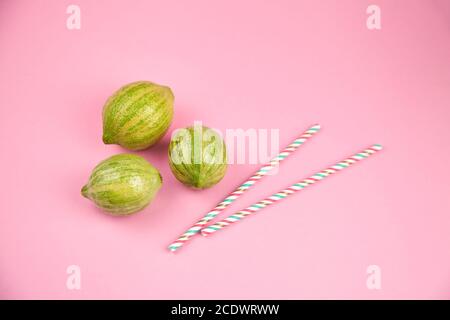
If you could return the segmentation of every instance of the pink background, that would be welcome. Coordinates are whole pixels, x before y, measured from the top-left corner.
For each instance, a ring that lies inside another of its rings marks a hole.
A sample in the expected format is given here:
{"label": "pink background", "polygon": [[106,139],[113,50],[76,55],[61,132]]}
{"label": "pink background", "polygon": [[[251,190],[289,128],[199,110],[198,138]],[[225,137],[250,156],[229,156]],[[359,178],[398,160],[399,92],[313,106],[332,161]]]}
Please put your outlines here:
{"label": "pink background", "polygon": [[[288,298],[359,298],[366,299],[429,298],[450,299],[450,199],[449,195],[450,79],[450,6],[448,1],[256,1],[86,1],[0,1],[0,143],[1,155],[0,248],[0,297],[8,299],[29,298],[87,299],[98,298]],[[198,238],[177,254],[168,253],[166,245],[252,173],[259,165],[232,165],[223,181],[214,188],[199,192],[187,189],[175,180],[169,169],[166,155],[169,136],[152,149],[139,153],[156,166],[164,177],[165,184],[152,205],[140,214],[125,218],[108,217],[80,195],[80,190],[96,163],[125,149],[101,144],[101,109],[106,98],[121,85],[142,78],[171,86],[176,96],[176,115],[171,130],[192,124],[195,119],[217,129],[280,128],[280,146],[287,145],[299,132],[319,121],[324,130],[281,166],[279,173],[264,180],[226,212],[230,213],[373,143],[383,143],[385,150],[371,159],[208,239]],[[373,32],[366,28],[366,7],[374,2],[382,9],[382,30]],[[66,29],[66,7],[73,2],[81,7],[81,30]],[[73,264],[81,267],[81,290],[66,289],[66,267]],[[382,271],[382,290],[368,290],[366,268],[375,263]]]}

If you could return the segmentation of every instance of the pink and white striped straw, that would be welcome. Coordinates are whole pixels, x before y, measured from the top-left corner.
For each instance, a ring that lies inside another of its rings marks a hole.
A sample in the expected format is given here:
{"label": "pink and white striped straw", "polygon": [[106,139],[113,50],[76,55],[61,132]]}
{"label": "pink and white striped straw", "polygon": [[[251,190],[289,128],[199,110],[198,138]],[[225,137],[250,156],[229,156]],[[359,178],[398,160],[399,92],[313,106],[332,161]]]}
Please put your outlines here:
{"label": "pink and white striped straw", "polygon": [[294,184],[286,189],[282,190],[277,193],[250,206],[245,209],[235,213],[224,219],[211,225],[206,227],[201,230],[202,235],[207,236],[218,231],[243,219],[248,216],[256,213],[262,209],[272,204],[279,202],[288,196],[309,186],[316,183],[333,174],[344,169],[361,160],[365,159],[371,155],[382,149],[381,145],[376,144],[332,166],[313,175],[306,179]]}
{"label": "pink and white striped straw", "polygon": [[268,163],[258,170],[257,172],[230,194],[214,208],[185,232],[175,241],[168,246],[168,249],[173,252],[180,248],[193,236],[200,232],[200,231],[209,221],[213,219],[230,204],[240,197],[245,192],[258,182],[262,177],[266,175],[283,160],[296,150],[321,129],[318,124],[311,127],[289,145]]}

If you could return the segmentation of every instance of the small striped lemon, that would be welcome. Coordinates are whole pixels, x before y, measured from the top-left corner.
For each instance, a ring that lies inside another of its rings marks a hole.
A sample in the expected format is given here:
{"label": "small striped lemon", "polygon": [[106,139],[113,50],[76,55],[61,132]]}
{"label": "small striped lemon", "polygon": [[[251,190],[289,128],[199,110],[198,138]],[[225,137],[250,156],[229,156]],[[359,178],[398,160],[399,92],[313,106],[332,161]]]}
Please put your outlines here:
{"label": "small striped lemon", "polygon": [[220,135],[215,131],[207,127],[198,125],[176,130],[172,136],[169,146],[169,164],[172,172],[179,181],[188,186],[198,189],[205,189],[213,186],[219,182],[225,175],[227,167],[227,156],[225,143]]}

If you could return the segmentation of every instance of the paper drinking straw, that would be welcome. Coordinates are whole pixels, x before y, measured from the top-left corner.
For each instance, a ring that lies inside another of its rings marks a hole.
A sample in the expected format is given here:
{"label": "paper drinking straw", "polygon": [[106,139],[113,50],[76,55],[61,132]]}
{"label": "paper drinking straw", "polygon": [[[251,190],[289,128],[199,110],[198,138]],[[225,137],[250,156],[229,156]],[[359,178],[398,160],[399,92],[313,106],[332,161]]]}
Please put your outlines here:
{"label": "paper drinking straw", "polygon": [[311,185],[316,183],[333,174],[344,169],[361,160],[365,159],[371,155],[382,149],[382,145],[376,144],[328,168],[317,173],[306,179],[300,181],[285,189],[238,212],[222,220],[204,228],[201,231],[202,235],[207,236],[241,220],[250,215],[256,213],[262,209],[274,203],[279,202],[288,196],[298,191],[300,191]]}
{"label": "paper drinking straw", "polygon": [[259,169],[257,172],[230,194],[214,208],[198,221],[175,241],[169,245],[168,249],[174,252],[184,245],[189,239],[200,231],[209,221],[213,219],[230,204],[240,197],[245,192],[258,182],[262,177],[266,175],[283,160],[286,158],[303,144],[316,133],[320,130],[320,125],[317,124],[311,127],[289,145],[268,163]]}

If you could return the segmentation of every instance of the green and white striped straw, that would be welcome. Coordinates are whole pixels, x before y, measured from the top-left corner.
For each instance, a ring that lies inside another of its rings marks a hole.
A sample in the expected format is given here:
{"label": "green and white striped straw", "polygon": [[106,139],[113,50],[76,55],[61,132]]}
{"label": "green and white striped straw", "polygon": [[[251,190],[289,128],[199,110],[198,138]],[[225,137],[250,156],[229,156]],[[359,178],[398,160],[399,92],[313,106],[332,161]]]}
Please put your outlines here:
{"label": "green and white striped straw", "polygon": [[320,125],[316,124],[308,129],[268,163],[261,168],[252,176],[248,180],[243,183],[214,208],[198,221],[190,228],[181,235],[174,242],[169,245],[168,249],[173,252],[181,248],[193,236],[200,232],[200,231],[207,223],[213,219],[222,211],[242,195],[246,191],[258,182],[262,177],[266,175],[282,161],[295,151],[316,133],[320,130]]}
{"label": "green and white striped straw", "polygon": [[302,190],[311,185],[324,179],[329,176],[346,168],[357,162],[367,158],[378,151],[382,150],[382,145],[376,144],[348,158],[343,160],[328,168],[316,173],[308,178],[294,184],[289,187],[274,194],[250,206],[245,209],[235,213],[224,219],[211,225],[206,227],[201,230],[202,235],[208,236],[251,215],[272,204],[279,202],[294,193]]}

